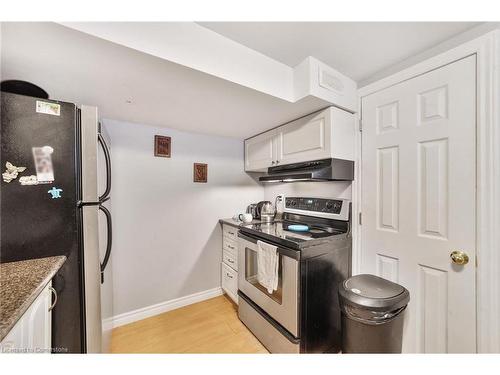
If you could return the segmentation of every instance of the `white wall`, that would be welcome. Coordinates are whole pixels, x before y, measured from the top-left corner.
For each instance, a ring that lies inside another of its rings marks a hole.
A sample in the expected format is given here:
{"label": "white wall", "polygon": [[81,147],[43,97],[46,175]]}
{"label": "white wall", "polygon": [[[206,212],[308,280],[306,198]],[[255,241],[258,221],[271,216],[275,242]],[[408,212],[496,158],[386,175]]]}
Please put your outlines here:
{"label": "white wall", "polygon": [[[112,150],[113,258],[114,316],[220,286],[221,232],[218,220],[244,211],[247,205],[264,199],[274,201],[275,195],[351,198],[351,182],[304,182],[260,185],[244,172],[243,142],[235,139],[202,135],[132,123],[104,120],[103,125],[111,138]],[[172,155],[171,159],[153,157],[153,142],[155,134],[172,136]],[[193,183],[193,162],[208,163],[208,184]]]}
{"label": "white wall", "polygon": [[67,22],[62,25],[161,58],[265,93],[289,101],[295,101],[293,95],[293,69],[282,63],[193,22]]}
{"label": "white wall", "polygon": [[[243,153],[243,142],[235,139],[194,134],[168,129],[107,120],[102,123],[110,135],[113,148],[112,154],[113,248],[114,311],[116,315],[220,286],[221,232],[217,219],[231,216],[238,212],[243,212],[248,203],[262,200],[264,189],[244,172]],[[153,157],[153,140],[155,134],[172,136],[172,158]],[[193,183],[193,162],[208,163],[208,183]]]}

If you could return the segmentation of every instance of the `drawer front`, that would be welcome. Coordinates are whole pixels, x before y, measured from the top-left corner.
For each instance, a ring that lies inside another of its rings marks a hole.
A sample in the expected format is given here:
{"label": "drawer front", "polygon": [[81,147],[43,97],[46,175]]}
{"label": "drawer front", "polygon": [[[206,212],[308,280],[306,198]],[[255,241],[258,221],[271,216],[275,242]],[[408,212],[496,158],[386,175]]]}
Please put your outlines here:
{"label": "drawer front", "polygon": [[300,353],[300,346],[299,342],[292,342],[280,332],[267,320],[257,311],[242,297],[239,302],[238,315],[240,319],[260,342],[272,353]]}
{"label": "drawer front", "polygon": [[232,240],[226,237],[224,237],[223,240],[223,250],[233,254],[234,257],[237,257],[238,251],[238,242]]}
{"label": "drawer front", "polygon": [[237,241],[237,235],[238,229],[232,226],[225,224],[223,224],[223,235],[226,237],[235,241]]}
{"label": "drawer front", "polygon": [[237,280],[237,272],[235,271],[224,263],[221,264],[222,276],[222,287],[235,302],[237,302],[237,293],[238,289]]}
{"label": "drawer front", "polygon": [[238,271],[238,266],[237,255],[234,253],[224,250],[223,253],[223,262],[236,271]]}

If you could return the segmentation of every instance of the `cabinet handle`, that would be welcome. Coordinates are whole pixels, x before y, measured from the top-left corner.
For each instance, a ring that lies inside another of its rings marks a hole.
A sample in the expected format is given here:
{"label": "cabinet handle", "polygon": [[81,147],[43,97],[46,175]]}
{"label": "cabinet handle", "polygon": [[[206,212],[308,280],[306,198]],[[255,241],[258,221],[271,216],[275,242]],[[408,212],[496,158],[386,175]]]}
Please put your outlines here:
{"label": "cabinet handle", "polygon": [[233,246],[229,245],[228,244],[228,248],[233,249],[235,249]]}
{"label": "cabinet handle", "polygon": [[272,162],[272,165],[276,164],[275,163],[274,159]]}
{"label": "cabinet handle", "polygon": [[228,273],[226,273],[226,276],[232,279],[234,277],[232,276]]}
{"label": "cabinet handle", "polygon": [[50,311],[56,306],[58,299],[57,291],[51,286],[49,289],[51,291],[55,298],[54,297],[54,301],[51,306],[50,306],[48,311]]}
{"label": "cabinet handle", "polygon": [[227,259],[229,263],[233,263],[234,265],[234,261],[228,258]]}
{"label": "cabinet handle", "polygon": [[279,160],[277,160],[276,163],[277,165],[279,162]]}
{"label": "cabinet handle", "polygon": [[230,235],[234,235],[234,232],[232,232],[228,231],[228,232]]}

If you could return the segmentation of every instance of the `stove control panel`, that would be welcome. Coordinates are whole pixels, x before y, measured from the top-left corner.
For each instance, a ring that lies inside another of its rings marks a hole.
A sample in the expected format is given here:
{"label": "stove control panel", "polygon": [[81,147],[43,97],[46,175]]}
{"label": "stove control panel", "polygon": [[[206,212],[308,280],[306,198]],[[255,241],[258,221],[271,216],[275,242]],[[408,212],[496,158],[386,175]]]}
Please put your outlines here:
{"label": "stove control panel", "polygon": [[345,221],[350,221],[351,200],[339,199],[314,198],[304,197],[286,197],[284,204],[284,212],[287,213],[303,215],[321,218],[333,219]]}
{"label": "stove control panel", "polygon": [[287,197],[285,200],[285,208],[292,210],[309,211],[310,216],[315,214],[313,213],[322,213],[338,215],[342,213],[343,200],[316,198],[292,197]]}

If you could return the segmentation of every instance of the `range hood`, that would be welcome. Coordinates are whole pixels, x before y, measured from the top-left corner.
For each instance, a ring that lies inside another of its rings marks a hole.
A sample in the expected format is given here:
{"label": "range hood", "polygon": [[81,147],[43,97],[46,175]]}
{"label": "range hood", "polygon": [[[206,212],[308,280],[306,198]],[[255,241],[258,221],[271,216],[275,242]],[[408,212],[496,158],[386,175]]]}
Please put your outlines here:
{"label": "range hood", "polygon": [[258,181],[265,182],[285,182],[308,181],[350,181],[354,180],[354,161],[333,158],[325,159],[298,163],[272,167],[268,168],[268,173],[264,176],[260,177]]}

